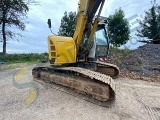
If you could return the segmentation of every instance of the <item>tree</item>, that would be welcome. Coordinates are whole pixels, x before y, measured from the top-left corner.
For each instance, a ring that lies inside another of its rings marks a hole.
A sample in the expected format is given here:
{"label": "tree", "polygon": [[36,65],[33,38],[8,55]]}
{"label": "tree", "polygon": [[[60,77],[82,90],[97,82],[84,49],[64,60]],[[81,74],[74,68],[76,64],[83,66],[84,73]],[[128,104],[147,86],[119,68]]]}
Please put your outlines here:
{"label": "tree", "polygon": [[[7,27],[11,27],[15,26],[19,28],[19,29],[23,31],[25,29],[25,25],[22,21],[22,18],[27,17],[26,15],[29,10],[29,9],[26,3],[22,0],[0,0],[0,23],[2,36],[3,46],[3,53],[5,56],[6,52],[6,45],[7,37],[10,38],[11,38],[15,37],[15,33],[8,29],[7,28]],[[19,33],[18,35],[20,35]]]}
{"label": "tree", "polygon": [[129,23],[125,17],[123,10],[122,11],[120,7],[119,10],[116,10],[115,14],[109,16],[109,20],[108,27],[109,35],[111,44],[112,44],[118,47],[126,43],[129,39],[130,30],[129,27]]}
{"label": "tree", "polygon": [[61,24],[59,30],[58,35],[66,36],[73,37],[74,31],[75,31],[76,21],[76,12],[70,12],[68,13],[65,11],[64,15],[61,20]]}
{"label": "tree", "polygon": [[136,31],[138,32],[137,35],[137,36],[141,37],[145,37],[149,39],[147,40],[143,40],[139,42],[142,42],[147,43],[153,40],[155,40],[160,39],[160,6],[156,5],[155,6],[155,2],[152,7],[147,11],[145,12],[145,16],[143,21],[141,20],[140,19],[139,23],[141,27],[141,29]]}

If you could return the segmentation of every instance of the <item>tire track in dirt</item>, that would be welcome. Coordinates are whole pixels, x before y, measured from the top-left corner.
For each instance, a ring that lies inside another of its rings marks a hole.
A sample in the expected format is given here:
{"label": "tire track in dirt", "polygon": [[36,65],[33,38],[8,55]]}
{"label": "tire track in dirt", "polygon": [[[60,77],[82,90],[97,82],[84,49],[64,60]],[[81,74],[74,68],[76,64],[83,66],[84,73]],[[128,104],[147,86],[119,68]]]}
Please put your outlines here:
{"label": "tire track in dirt", "polygon": [[150,117],[150,120],[160,120],[160,116],[158,115],[160,115],[160,111],[156,109],[160,109],[160,108],[155,107],[151,107],[147,105],[142,101],[144,101],[142,97],[139,96],[137,92],[134,93],[134,94],[137,101],[138,102],[144,107]]}

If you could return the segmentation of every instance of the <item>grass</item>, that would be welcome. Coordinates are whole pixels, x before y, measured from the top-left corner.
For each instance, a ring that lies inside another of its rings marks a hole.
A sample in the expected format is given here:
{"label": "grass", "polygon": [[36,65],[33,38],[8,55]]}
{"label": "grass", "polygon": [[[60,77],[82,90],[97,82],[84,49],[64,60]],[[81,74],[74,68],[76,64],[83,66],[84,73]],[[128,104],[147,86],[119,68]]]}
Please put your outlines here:
{"label": "grass", "polygon": [[41,60],[47,60],[48,58],[48,53],[40,53],[42,54],[35,53],[32,53],[28,54],[9,54],[5,56],[1,55],[0,56],[0,62],[4,62],[4,64],[0,64],[0,71],[5,70],[17,68],[20,68],[35,64],[41,63]]}
{"label": "grass", "polygon": [[0,55],[0,61],[5,63],[6,64],[21,63],[33,63],[40,62],[42,60],[47,60],[48,56],[48,53],[40,53],[42,54],[35,53],[32,53],[28,54],[9,54],[5,56],[4,55]]}

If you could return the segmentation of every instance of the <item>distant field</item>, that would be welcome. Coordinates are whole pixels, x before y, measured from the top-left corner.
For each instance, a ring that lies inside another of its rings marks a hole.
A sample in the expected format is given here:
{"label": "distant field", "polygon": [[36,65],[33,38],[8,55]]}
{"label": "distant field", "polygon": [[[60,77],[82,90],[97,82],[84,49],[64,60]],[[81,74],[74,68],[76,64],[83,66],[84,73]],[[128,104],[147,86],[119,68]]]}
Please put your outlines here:
{"label": "distant field", "polygon": [[42,54],[35,53],[32,53],[28,54],[9,54],[6,56],[0,55],[0,62],[4,62],[5,64],[20,63],[33,63],[31,62],[35,63],[33,62],[39,62],[43,60],[47,60],[48,58],[48,53],[40,53]]}

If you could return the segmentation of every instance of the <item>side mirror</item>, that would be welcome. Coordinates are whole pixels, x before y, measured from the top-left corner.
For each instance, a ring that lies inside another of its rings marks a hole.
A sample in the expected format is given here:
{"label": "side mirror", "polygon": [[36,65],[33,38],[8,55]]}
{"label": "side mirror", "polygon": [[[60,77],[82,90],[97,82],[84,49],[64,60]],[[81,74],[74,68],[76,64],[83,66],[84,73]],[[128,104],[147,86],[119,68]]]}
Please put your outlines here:
{"label": "side mirror", "polygon": [[51,28],[51,19],[48,19],[48,23],[47,21],[48,24],[48,27]]}

